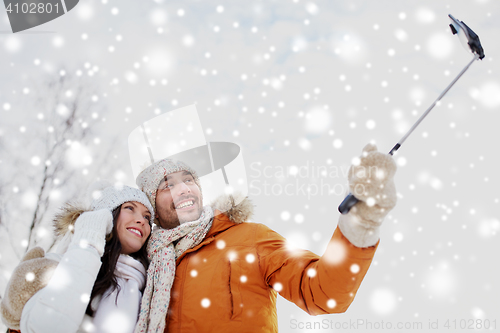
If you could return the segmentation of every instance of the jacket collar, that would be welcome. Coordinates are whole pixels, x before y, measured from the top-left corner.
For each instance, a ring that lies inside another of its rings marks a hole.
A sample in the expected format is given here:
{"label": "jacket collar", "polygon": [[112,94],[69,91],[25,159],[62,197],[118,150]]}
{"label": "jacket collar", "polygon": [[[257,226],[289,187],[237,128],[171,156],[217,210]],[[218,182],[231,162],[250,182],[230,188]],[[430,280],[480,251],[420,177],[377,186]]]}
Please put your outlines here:
{"label": "jacket collar", "polygon": [[177,265],[188,253],[197,251],[200,248],[208,244],[209,244],[215,240],[215,236],[238,224],[230,220],[228,216],[218,210],[215,210],[212,225],[210,229],[203,240],[197,245],[192,248],[188,249],[179,256],[176,260]]}
{"label": "jacket collar", "polygon": [[233,194],[227,194],[219,196],[211,205],[214,212],[214,220],[211,228],[205,237],[206,239],[226,230],[236,224],[248,221],[253,216],[253,205],[248,197],[245,197],[238,193]]}
{"label": "jacket collar", "polygon": [[222,212],[230,221],[237,224],[239,223],[248,221],[252,216],[254,207],[249,198],[244,196],[239,193],[233,194],[225,194],[220,196],[212,202],[211,206],[214,212],[214,216],[216,211]]}
{"label": "jacket collar", "polygon": [[176,263],[178,264],[186,254],[197,251],[200,248],[211,243],[215,240],[215,236],[238,224],[230,220],[228,216],[220,211],[215,209],[214,214],[214,219],[212,223],[212,226],[201,243],[185,251],[177,258]]}
{"label": "jacket collar", "polygon": [[240,195],[236,194],[234,195],[223,195],[217,198],[211,205],[211,206],[214,211],[214,217],[211,228],[206,235],[202,242],[194,247],[185,251],[182,255],[177,258],[176,262],[179,263],[186,254],[193,252],[206,245],[214,241],[216,235],[221,233],[230,228],[240,223],[248,221],[253,214],[253,205],[249,199]]}
{"label": "jacket collar", "polygon": [[228,216],[218,210],[214,210],[214,220],[211,228],[205,237],[205,239],[207,239],[216,235],[226,230],[235,225],[236,225],[236,223],[230,220]]}

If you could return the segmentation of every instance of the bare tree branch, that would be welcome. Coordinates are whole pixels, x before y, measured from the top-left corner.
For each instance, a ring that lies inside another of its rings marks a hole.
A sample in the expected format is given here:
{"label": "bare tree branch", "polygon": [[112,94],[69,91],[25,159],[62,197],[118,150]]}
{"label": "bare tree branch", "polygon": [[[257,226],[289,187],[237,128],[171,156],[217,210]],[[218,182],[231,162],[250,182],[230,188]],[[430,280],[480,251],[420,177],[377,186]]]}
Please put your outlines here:
{"label": "bare tree branch", "polygon": [[[4,147],[4,141],[0,140],[0,156],[8,158],[11,165],[17,165],[28,164],[22,170],[33,170],[16,176],[16,170],[10,171],[15,177],[5,177],[0,184],[0,207],[5,208],[0,214],[0,225],[10,234],[5,218],[16,220],[16,229],[22,225],[27,228],[27,246],[22,250],[26,251],[39,242],[38,229],[47,223],[46,214],[53,206],[51,196],[54,190],[63,191],[65,199],[71,198],[79,193],[77,184],[85,181],[75,175],[79,168],[69,164],[68,153],[72,148],[73,142],[83,145],[91,146],[91,135],[97,131],[95,126],[100,124],[98,117],[92,116],[91,110],[98,114],[102,114],[104,105],[91,101],[91,95],[98,93],[90,79],[67,74],[63,76],[50,77],[44,81],[33,82],[35,93],[31,100],[33,104],[25,103],[30,100],[24,97],[23,101],[26,105],[23,114],[38,113],[38,120],[32,124],[30,133],[23,135],[16,135],[9,147]],[[28,194],[33,193],[31,216],[28,223],[21,223],[20,219],[31,211],[15,212],[18,206],[3,190],[10,182],[21,185],[21,193]],[[43,165],[41,170],[31,165],[29,157],[30,151]],[[9,236],[10,244],[15,253],[20,256],[16,249],[20,246],[13,243]],[[51,237],[51,243],[54,244],[52,236],[42,236],[45,242]],[[0,163],[0,172],[9,165]],[[97,162],[100,151],[91,158]],[[95,162],[90,168],[102,167]],[[21,147],[26,151],[22,154],[18,154]],[[30,134],[35,139],[30,140]],[[27,140],[24,144],[21,140]]]}

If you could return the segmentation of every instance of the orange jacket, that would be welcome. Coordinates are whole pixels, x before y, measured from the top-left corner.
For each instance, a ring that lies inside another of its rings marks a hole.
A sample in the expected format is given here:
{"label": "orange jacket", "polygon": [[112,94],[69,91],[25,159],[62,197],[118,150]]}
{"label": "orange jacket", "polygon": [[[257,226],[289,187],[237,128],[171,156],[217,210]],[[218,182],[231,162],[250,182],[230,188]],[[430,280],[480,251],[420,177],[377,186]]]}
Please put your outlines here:
{"label": "orange jacket", "polygon": [[217,215],[214,219],[212,228],[200,244],[182,254],[177,260],[177,266],[166,323],[165,332],[173,333],[184,332],[278,332],[276,306],[277,290],[281,296],[294,303],[311,315],[345,312],[352,301],[369,267],[378,245],[367,248],[357,248],[346,239],[337,227],[324,255],[321,257],[309,251],[289,249],[284,238],[263,224],[230,221],[227,213]]}

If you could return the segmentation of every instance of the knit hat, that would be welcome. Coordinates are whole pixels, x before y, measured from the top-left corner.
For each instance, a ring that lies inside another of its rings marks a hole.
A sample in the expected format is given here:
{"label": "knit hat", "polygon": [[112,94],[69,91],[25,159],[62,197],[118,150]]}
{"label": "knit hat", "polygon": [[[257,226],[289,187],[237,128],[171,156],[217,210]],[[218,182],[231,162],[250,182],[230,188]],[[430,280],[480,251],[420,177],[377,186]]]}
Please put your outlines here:
{"label": "knit hat", "polygon": [[137,176],[136,183],[139,188],[146,194],[154,210],[156,207],[156,196],[158,187],[161,181],[165,179],[167,175],[181,171],[187,171],[193,176],[195,184],[197,185],[200,190],[201,202],[203,202],[203,198],[201,186],[196,171],[184,163],[180,161],[168,158],[166,158],[156,162],[145,169]]}
{"label": "knit hat", "polygon": [[102,209],[108,209],[112,211],[124,203],[132,201],[138,202],[144,205],[149,211],[151,216],[150,223],[153,223],[154,219],[154,209],[151,205],[146,195],[138,189],[123,185],[112,185],[104,188],[92,191],[92,198],[94,199],[91,204],[91,209],[94,211]]}

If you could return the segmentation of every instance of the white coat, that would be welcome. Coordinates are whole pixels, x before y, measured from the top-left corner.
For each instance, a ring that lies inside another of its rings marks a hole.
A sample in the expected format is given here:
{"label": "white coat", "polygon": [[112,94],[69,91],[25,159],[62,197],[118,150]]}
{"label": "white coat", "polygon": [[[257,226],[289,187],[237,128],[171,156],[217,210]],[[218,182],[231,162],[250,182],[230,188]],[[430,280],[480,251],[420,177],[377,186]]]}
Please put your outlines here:
{"label": "white coat", "polygon": [[95,311],[93,318],[85,314],[91,292],[101,265],[99,254],[95,248],[71,245],[63,255],[57,254],[47,254],[47,258],[60,261],[47,286],[37,292],[25,305],[22,312],[20,326],[22,333],[40,333],[44,332],[61,333],[79,333],[83,332],[104,333],[108,332],[119,333],[133,332],[137,319],[141,297],[141,291],[144,287],[146,272],[142,264],[128,255],[120,255],[116,268],[117,281],[120,289],[117,299],[116,295],[118,291],[106,292],[103,296],[92,301],[92,307]]}

